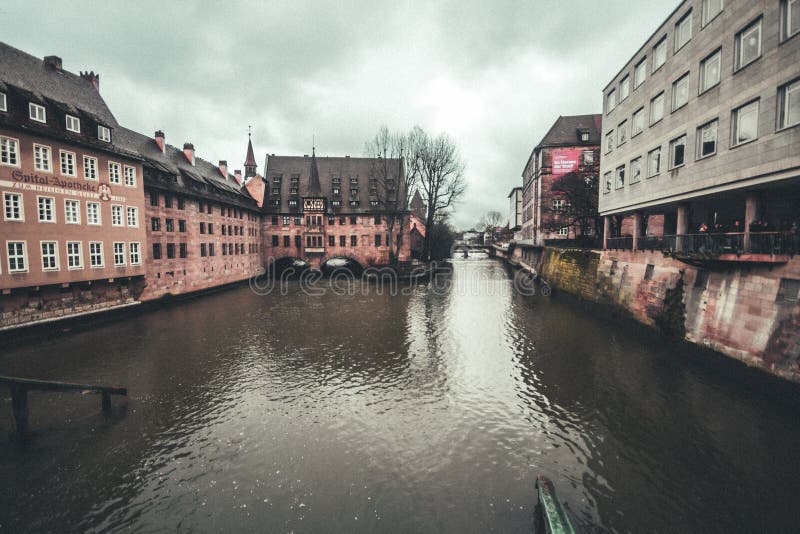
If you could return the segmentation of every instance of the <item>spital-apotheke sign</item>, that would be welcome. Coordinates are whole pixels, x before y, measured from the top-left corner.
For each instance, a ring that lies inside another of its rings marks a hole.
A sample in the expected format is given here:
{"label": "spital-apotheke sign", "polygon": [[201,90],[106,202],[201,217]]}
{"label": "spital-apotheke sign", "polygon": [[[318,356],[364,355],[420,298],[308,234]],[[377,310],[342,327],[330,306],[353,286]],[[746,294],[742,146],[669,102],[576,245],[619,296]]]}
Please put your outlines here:
{"label": "spital-apotheke sign", "polygon": [[105,183],[88,183],[77,180],[67,180],[54,176],[44,176],[37,174],[26,174],[18,169],[10,173],[13,181],[0,180],[0,186],[37,192],[50,193],[96,198],[105,201],[111,200],[125,202],[125,197],[111,195],[111,187]]}

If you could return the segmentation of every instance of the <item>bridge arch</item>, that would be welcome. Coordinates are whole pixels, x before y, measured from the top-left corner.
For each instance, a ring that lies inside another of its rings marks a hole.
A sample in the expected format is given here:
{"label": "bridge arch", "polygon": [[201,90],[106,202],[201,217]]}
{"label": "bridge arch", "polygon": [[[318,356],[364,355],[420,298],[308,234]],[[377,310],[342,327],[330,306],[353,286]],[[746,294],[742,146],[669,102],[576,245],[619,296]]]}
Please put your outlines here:
{"label": "bridge arch", "polygon": [[343,255],[334,255],[323,259],[320,266],[321,271],[325,276],[334,273],[348,272],[355,277],[361,276],[365,268],[365,266],[357,259],[351,256]]}

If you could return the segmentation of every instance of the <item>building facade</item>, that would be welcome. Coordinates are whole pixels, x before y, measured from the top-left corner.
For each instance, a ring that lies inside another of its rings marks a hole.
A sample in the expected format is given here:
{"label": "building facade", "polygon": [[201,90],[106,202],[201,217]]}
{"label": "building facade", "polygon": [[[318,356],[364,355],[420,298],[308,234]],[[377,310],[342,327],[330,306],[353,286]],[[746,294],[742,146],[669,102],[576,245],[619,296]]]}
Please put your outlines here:
{"label": "building facade", "polygon": [[[169,295],[179,295],[242,281],[258,274],[263,267],[262,224],[264,217],[257,203],[243,183],[241,171],[228,172],[227,160],[214,165],[196,156],[193,143],[184,143],[182,150],[168,144],[162,131],[156,131],[152,138],[121,127],[119,136],[121,144],[142,157],[145,204],[144,223],[146,234],[146,286],[141,299],[149,300]],[[253,159],[252,167],[246,165],[247,173],[255,180],[259,180]],[[248,142],[248,152],[252,156],[252,144]]]}
{"label": "building facade", "polygon": [[410,260],[409,213],[398,204],[405,197],[402,161],[375,158],[317,157],[313,151],[311,157],[268,156],[265,173],[266,189],[263,203],[265,216],[265,249],[267,262],[290,258],[303,261],[315,269],[321,269],[330,259],[341,258],[353,260],[363,267],[390,264],[393,255],[398,262]]}
{"label": "building facade", "polygon": [[514,187],[508,195],[509,203],[508,221],[507,224],[508,230],[514,234],[515,238],[521,238],[523,205],[523,187]]}
{"label": "building facade", "polygon": [[141,157],[121,145],[117,138],[119,125],[99,93],[99,75],[91,73],[74,74],[63,69],[61,58],[51,56],[39,59],[0,42],[0,190],[4,213],[0,221],[0,297],[1,329],[27,322],[56,319],[65,315],[90,312],[135,303],[142,291],[146,269],[144,215],[143,171]]}
{"label": "building facade", "polygon": [[[584,221],[576,222],[567,209],[569,203],[579,199],[570,200],[570,195],[580,196],[582,201],[591,196],[592,202],[596,194],[599,166],[599,150],[602,115],[581,115],[576,116],[560,116],[548,132],[532,151],[523,171],[522,204],[522,226],[521,237],[524,241],[542,244],[547,239],[567,239],[594,233],[594,224],[587,223],[592,216],[591,210],[587,210]],[[585,188],[579,184],[571,184],[566,188],[565,176],[567,181],[585,180]]]}
{"label": "building facade", "polygon": [[[749,254],[791,253],[796,241],[791,235],[800,220],[800,56],[800,7],[796,0],[683,0],[605,88],[599,209],[607,222],[606,246],[629,248],[662,247],[689,254],[715,254],[742,259]],[[660,217],[664,220],[660,233],[648,230],[648,222]],[[630,221],[630,238],[620,231],[626,219]]]}

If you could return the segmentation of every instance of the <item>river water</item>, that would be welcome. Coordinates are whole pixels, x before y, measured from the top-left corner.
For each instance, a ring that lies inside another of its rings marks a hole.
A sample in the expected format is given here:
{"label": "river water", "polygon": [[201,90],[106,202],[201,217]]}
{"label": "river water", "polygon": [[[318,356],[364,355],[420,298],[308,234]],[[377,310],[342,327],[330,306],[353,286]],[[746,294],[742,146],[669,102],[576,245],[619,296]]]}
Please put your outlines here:
{"label": "river water", "polygon": [[565,302],[565,298],[515,294],[507,268],[491,259],[458,259],[448,284],[423,285],[395,296],[364,284],[355,295],[307,295],[296,282],[264,296],[244,287],[188,301],[93,328],[6,346],[0,356],[0,374],[129,387],[128,399],[113,398],[114,413],[104,416],[94,395],[30,393],[32,435],[24,446],[8,438],[12,424],[9,393],[0,394],[0,532],[33,531],[132,532],[532,532],[536,474],[550,476],[577,529],[588,532],[795,532],[800,518],[800,418],[795,410],[758,391],[740,370],[701,365],[653,338]]}

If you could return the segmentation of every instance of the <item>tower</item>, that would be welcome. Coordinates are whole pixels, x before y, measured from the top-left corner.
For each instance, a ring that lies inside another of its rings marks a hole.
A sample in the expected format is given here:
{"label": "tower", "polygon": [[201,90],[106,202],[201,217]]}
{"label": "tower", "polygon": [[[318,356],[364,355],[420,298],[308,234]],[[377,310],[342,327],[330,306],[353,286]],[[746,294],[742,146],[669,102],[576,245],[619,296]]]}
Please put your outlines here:
{"label": "tower", "polygon": [[246,161],[244,162],[245,176],[245,182],[249,178],[256,176],[256,170],[257,166],[254,155],[252,144],[250,131],[248,131],[248,144],[246,156]]}

